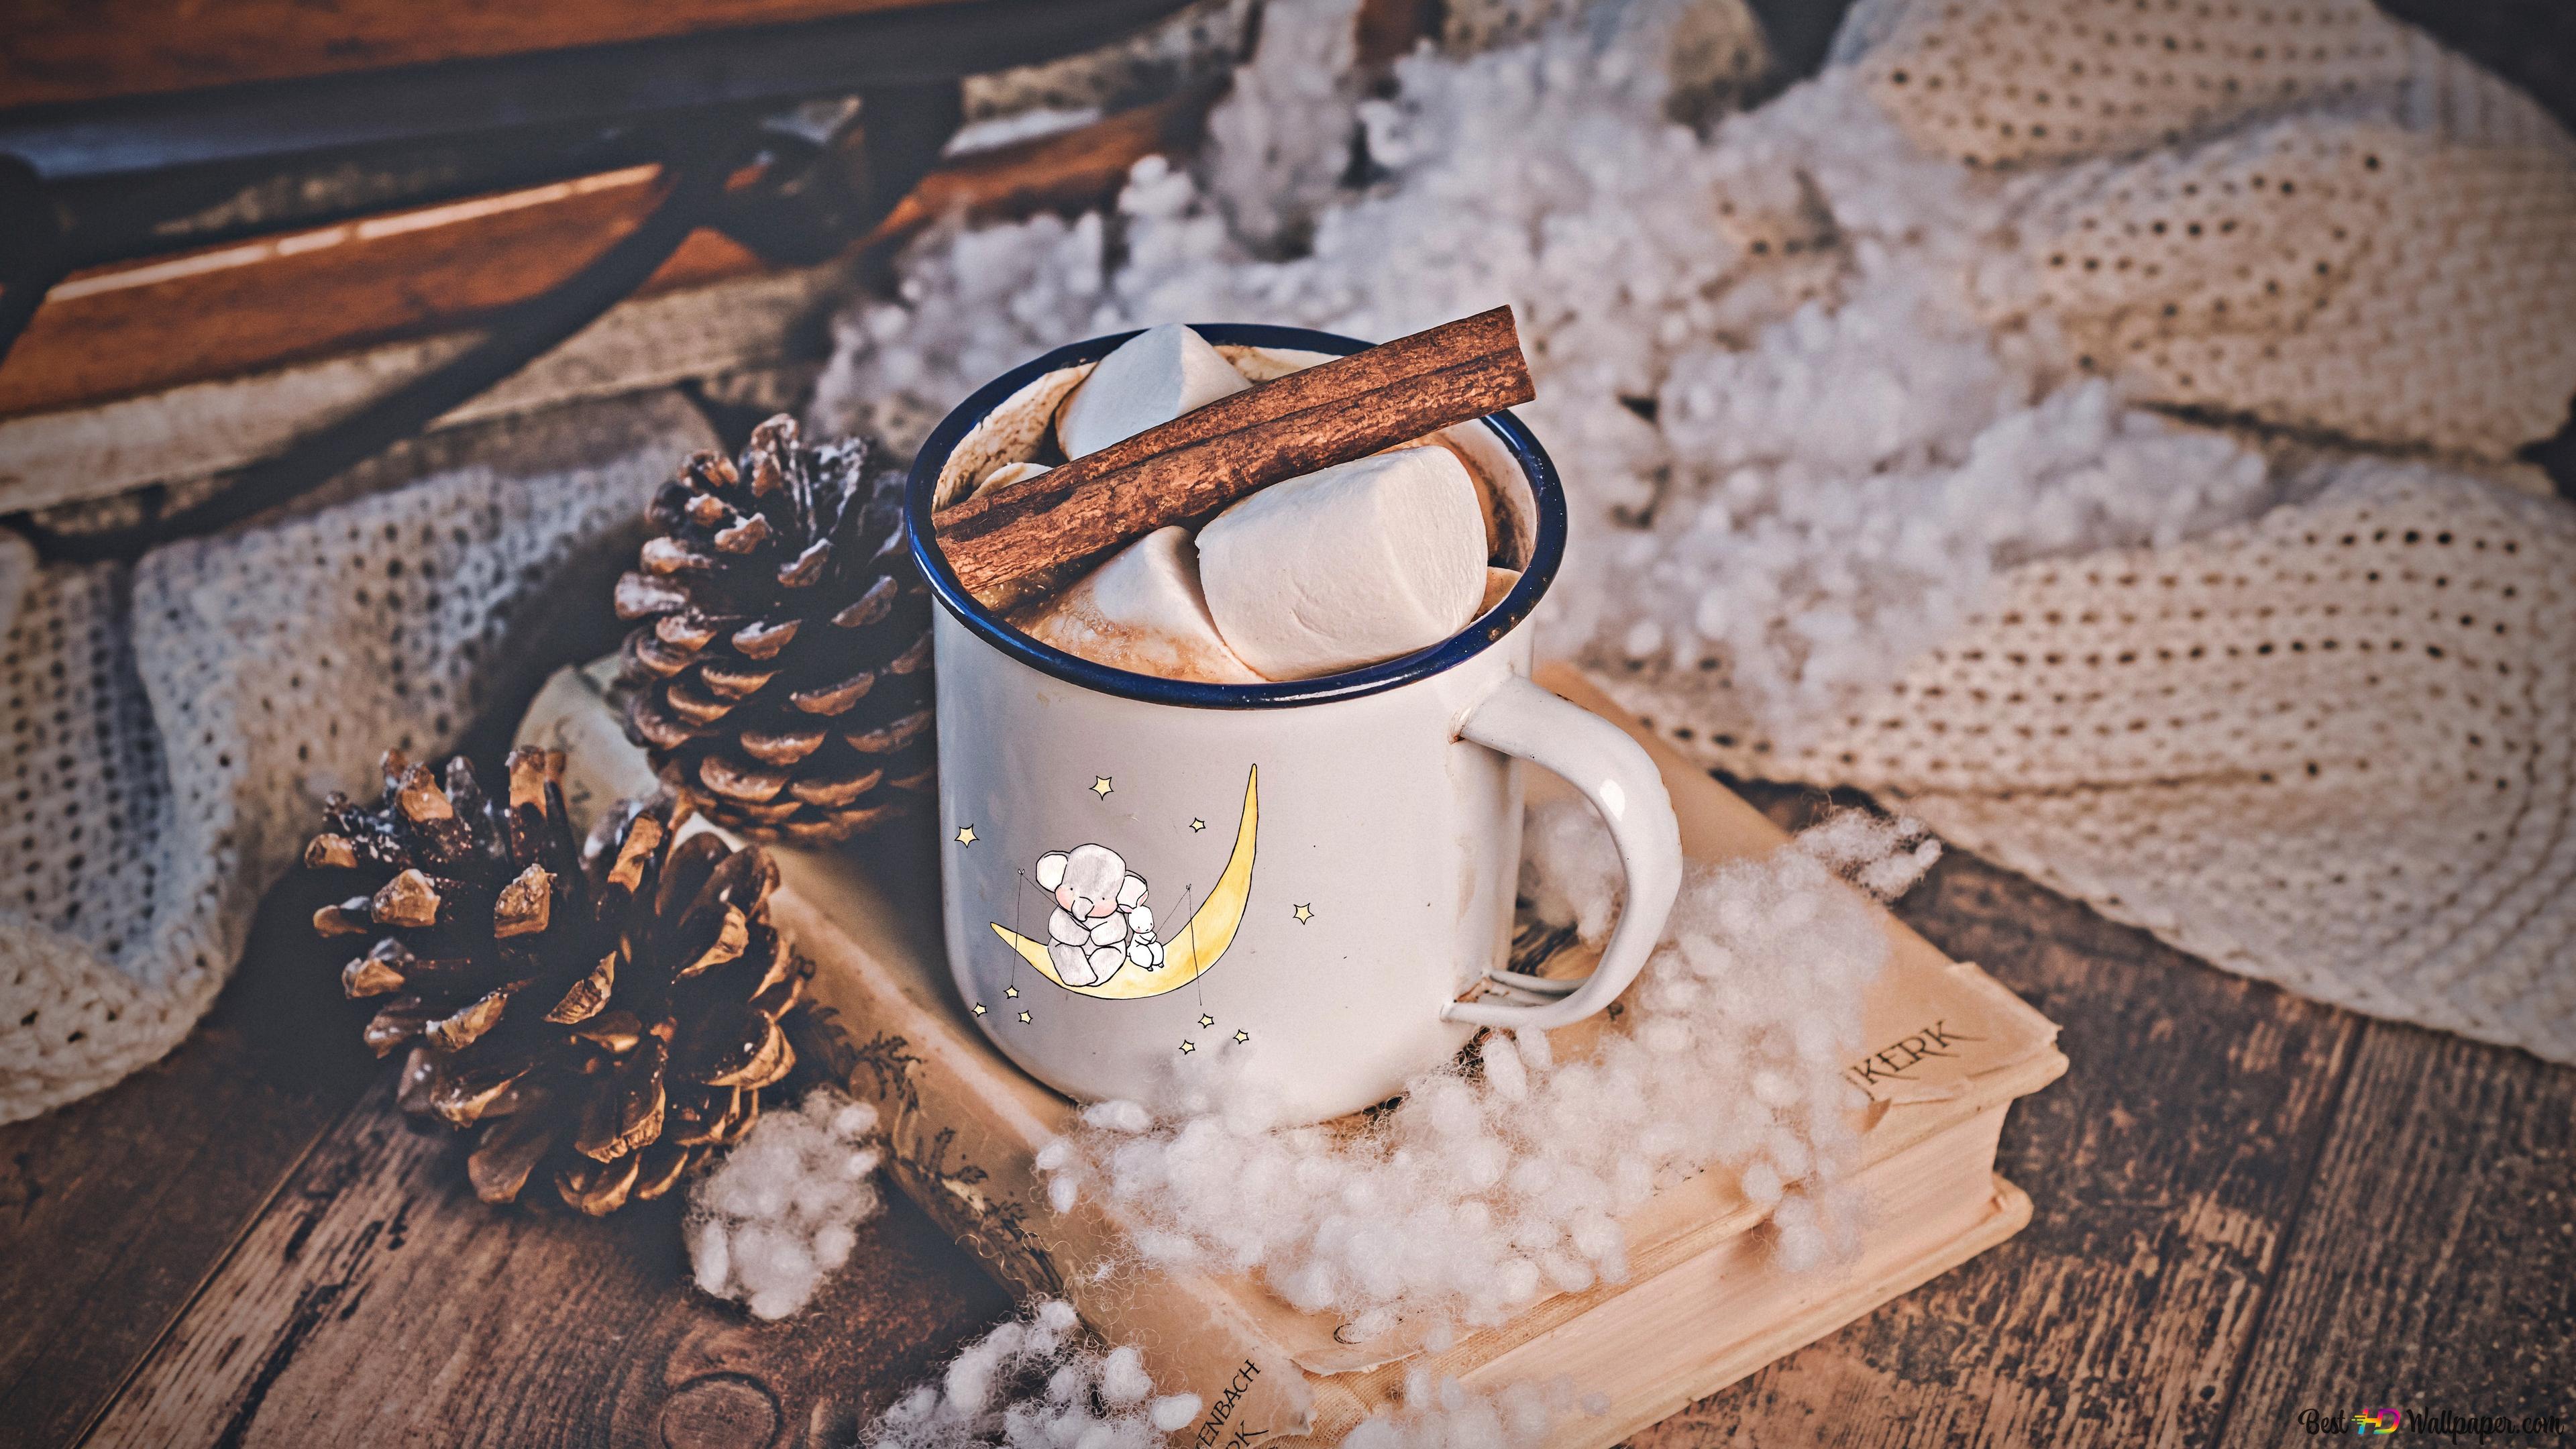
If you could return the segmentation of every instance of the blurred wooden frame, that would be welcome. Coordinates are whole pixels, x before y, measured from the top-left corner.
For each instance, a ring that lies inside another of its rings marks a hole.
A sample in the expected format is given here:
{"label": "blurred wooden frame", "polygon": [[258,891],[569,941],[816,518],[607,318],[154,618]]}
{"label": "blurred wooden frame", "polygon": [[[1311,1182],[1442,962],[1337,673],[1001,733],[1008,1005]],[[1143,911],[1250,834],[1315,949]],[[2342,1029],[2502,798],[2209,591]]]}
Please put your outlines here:
{"label": "blurred wooden frame", "polygon": [[[642,167],[75,274],[53,289],[0,369],[0,514],[82,501],[244,465],[282,445],[312,416],[333,414],[452,354],[478,322],[555,285],[638,224],[657,192],[655,168]],[[448,415],[450,423],[781,361],[787,331],[831,299],[845,267],[774,267],[713,230],[693,234],[636,294],[509,382]],[[887,245],[949,216],[983,218],[1092,206],[1113,195],[1136,160],[1191,144],[1218,92],[1204,85],[1078,128],[956,157],[926,178],[850,252]]]}
{"label": "blurred wooden frame", "polygon": [[[0,369],[0,417],[79,407],[214,378],[255,372],[392,340],[448,332],[544,292],[634,227],[656,199],[657,168],[643,166],[458,202],[75,273],[53,289]],[[924,180],[858,247],[895,240],[950,214],[984,217],[1094,204],[1114,190],[1136,159],[1189,142],[1215,95],[1204,87],[1073,130],[959,157]],[[701,228],[636,293],[648,297],[759,274],[767,264],[731,239]]]}
{"label": "blurred wooden frame", "polygon": [[792,23],[948,3],[932,0],[500,0],[94,0],[12,0],[0,46],[0,109],[196,90],[208,86],[275,81],[705,34],[750,26]]}
{"label": "blurred wooden frame", "polygon": [[[311,415],[327,415],[454,351],[479,323],[543,293],[635,228],[659,193],[657,168],[637,167],[75,272],[53,287],[0,368],[0,514],[75,502],[242,465],[280,445]],[[827,299],[840,267],[778,267],[712,230],[695,231],[630,299],[511,381],[447,415],[448,423],[781,360],[782,332]],[[39,0],[27,23],[0,40],[0,103],[57,95],[74,75],[91,95],[186,87],[210,73],[286,77],[414,60],[454,41],[452,14],[365,6],[347,55],[314,37],[343,32],[351,16],[312,18],[306,5],[250,0],[194,16],[188,50],[98,46],[101,15],[166,11],[173,0]],[[1194,146],[1222,79],[1072,129],[954,157],[929,175],[844,256],[887,245],[951,215],[977,219],[1092,207],[1112,197],[1137,159]],[[904,3],[900,0],[686,0],[646,10],[583,3],[549,8],[467,0],[476,33],[507,49],[581,43]],[[1437,28],[1439,8],[1429,0],[1363,0],[1353,35],[1363,64],[1381,67]],[[267,13],[276,44],[253,21]]]}

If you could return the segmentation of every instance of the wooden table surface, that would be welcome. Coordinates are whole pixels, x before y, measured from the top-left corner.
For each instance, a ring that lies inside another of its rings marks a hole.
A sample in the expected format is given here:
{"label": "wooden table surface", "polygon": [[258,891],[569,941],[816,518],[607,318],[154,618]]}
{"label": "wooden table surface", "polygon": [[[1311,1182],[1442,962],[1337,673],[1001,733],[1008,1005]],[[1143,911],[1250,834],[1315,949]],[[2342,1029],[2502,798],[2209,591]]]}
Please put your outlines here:
{"label": "wooden table surface", "polygon": [[[2215,971],[1981,862],[1955,853],[1900,910],[1939,947],[1985,967],[2062,1025],[2071,1074],[2017,1108],[2003,1140],[2003,1168],[2037,1200],[2033,1224],[2010,1243],[1640,1436],[1638,1445],[2273,1444],[2299,1440],[2302,1409],[2576,1415],[2576,1069],[2327,1008]],[[597,1222],[489,1210],[472,1199],[448,1145],[403,1123],[300,923],[313,904],[291,881],[270,899],[245,967],[205,1025],[172,1057],[108,1092],[0,1136],[0,1441],[9,1444],[777,1445],[850,1442],[857,1425],[1009,1308],[1007,1298],[898,1196],[812,1314],[764,1327],[689,1290],[672,1201]],[[1776,814],[1799,808],[1789,792],[1765,792]]]}

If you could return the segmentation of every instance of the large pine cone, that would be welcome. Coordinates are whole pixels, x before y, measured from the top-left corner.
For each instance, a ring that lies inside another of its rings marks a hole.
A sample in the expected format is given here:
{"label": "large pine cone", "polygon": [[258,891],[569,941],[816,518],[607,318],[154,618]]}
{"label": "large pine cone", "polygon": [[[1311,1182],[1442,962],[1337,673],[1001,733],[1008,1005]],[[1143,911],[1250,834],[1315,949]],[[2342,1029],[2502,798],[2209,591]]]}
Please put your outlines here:
{"label": "large pine cone", "polygon": [[795,1060],[780,1019],[797,1004],[804,977],[767,918],[775,867],[757,847],[734,851],[713,831],[679,839],[681,808],[667,798],[619,807],[577,848],[561,795],[562,754],[522,748],[508,758],[508,800],[487,800],[465,760],[449,760],[443,777],[389,752],[382,801],[362,807],[335,793],[326,804],[326,830],[307,845],[307,867],[347,873],[367,891],[315,913],[322,935],[376,938],[342,970],[348,996],[387,998],[364,1032],[379,1057],[411,1044],[398,1095],[405,1109],[478,1131],[468,1174],[485,1201],[508,1202],[538,1173],[567,1204],[596,1216],[667,1192],[705,1151],[738,1138],[756,1117],[759,1090],[783,1077]]}
{"label": "large pine cone", "polygon": [[647,513],[655,533],[615,590],[619,618],[634,624],[623,649],[628,736],[646,748],[657,771],[717,822],[752,839],[842,840],[908,809],[934,780],[928,590],[909,554],[901,520],[902,471],[870,466],[864,440],[803,449],[794,420],[782,414],[756,427],[738,465],[714,453],[697,453],[658,492]]}

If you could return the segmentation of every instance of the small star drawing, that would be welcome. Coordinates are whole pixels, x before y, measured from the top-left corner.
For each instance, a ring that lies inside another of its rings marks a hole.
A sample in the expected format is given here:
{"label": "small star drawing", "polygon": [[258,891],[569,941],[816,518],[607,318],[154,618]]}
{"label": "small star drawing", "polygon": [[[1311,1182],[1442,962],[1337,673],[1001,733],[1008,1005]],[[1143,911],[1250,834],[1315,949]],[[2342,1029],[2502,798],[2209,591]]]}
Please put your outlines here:
{"label": "small star drawing", "polygon": [[1232,1039],[1239,1044],[1248,1043],[1249,1039],[1248,1031],[1238,1029],[1233,1035]]}
{"label": "small star drawing", "polygon": [[1202,832],[1206,827],[1206,822],[1199,818],[1193,818],[1189,827],[1193,832]]}
{"label": "small star drawing", "polygon": [[1300,903],[1293,906],[1293,916],[1301,924],[1308,922],[1313,914],[1310,904]]}
{"label": "small star drawing", "polygon": [[978,1002],[973,1004],[971,1008],[972,1014],[979,1016],[987,1014],[987,1007],[982,1003]]}
{"label": "small star drawing", "polygon": [[956,841],[963,846],[971,846],[978,838],[972,823],[960,828],[955,837]]}
{"label": "small star drawing", "polygon": [[1024,1010],[1017,1014],[1017,1020],[1024,1024],[1030,1023],[1032,1019],[1031,1012]]}
{"label": "small star drawing", "polygon": [[1215,1023],[1215,1019],[1210,1015],[1203,1012],[1198,1018],[1198,1024],[1203,1028],[1212,1027]]}
{"label": "small star drawing", "polygon": [[1108,776],[1098,776],[1090,789],[1097,795],[1104,798],[1113,790],[1112,778]]}
{"label": "small star drawing", "polygon": [[1190,1054],[1195,1052],[1196,1048],[1193,1041],[1185,1039],[1180,1043],[1179,1050],[1182,1054]]}
{"label": "small star drawing", "polygon": [[1006,998],[1016,998],[1021,994],[1015,986],[1006,986],[1005,993]]}

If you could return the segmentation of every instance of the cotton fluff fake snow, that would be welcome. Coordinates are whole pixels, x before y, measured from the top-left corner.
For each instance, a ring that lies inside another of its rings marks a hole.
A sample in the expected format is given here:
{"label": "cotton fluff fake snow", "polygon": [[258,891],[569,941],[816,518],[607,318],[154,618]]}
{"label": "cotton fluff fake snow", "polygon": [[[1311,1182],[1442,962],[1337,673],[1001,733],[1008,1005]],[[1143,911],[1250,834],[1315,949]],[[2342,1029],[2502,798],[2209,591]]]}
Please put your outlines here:
{"label": "cotton fluff fake snow", "polygon": [[[1161,1269],[1257,1274],[1294,1306],[1339,1314],[1359,1341],[1406,1324],[1435,1346],[1451,1326],[1495,1324],[1541,1296],[1625,1279],[1628,1246],[1617,1221],[1662,1184],[1713,1165],[1733,1169],[1749,1199],[1771,1214],[1784,1262],[1804,1268],[1855,1243],[1853,1090],[1839,1072],[1858,1044],[1863,993],[1885,964],[1886,939],[1873,909],[1845,877],[1884,893],[1908,887],[1939,850],[1914,825],[1852,814],[1760,860],[1693,869],[1619,1025],[1582,1059],[1559,1061],[1544,1034],[1488,1034],[1469,1069],[1433,1072],[1411,1083],[1401,1103],[1354,1138],[1319,1127],[1274,1129],[1258,1096],[1237,1091],[1223,1068],[1178,1062],[1159,1111],[1130,1100],[1098,1104],[1036,1158],[1058,1210],[1089,1194],[1116,1204],[1133,1228],[1136,1254]],[[1614,914],[1613,852],[1589,806],[1569,801],[1536,810],[1526,846],[1527,894],[1555,919],[1597,933]]]}
{"label": "cotton fluff fake snow", "polygon": [[2016,290],[2003,242],[2009,196],[1950,165],[1914,155],[1844,73],[1833,72],[1726,126],[1719,142],[1767,168],[1791,167],[1834,218],[1843,258],[1832,297],[1808,299],[1740,342],[1723,338],[1677,350],[1656,391],[1659,426],[1672,454],[1665,488],[1645,526],[1609,541],[1617,566],[1597,579],[1606,622],[1582,651],[1595,667],[1687,685],[1704,730],[1747,728],[1794,736],[1950,635],[1985,596],[1998,570],[2031,558],[2138,544],[2163,544],[2253,515],[2282,496],[2260,456],[2229,437],[2123,405],[2103,380],[2055,377],[2040,363],[2051,319],[1997,314],[1992,295]]}
{"label": "cotton fluff fake snow", "polygon": [[1138,1349],[1126,1345],[1102,1354],[1084,1345],[1074,1309],[1059,1300],[1038,1302],[1027,1318],[1004,1324],[958,1354],[936,1384],[917,1387],[891,1407],[860,1440],[871,1449],[966,1449],[970,1446],[1001,1445],[1008,1449],[1149,1449],[1196,1419],[1202,1403],[1194,1394],[1157,1396]]}
{"label": "cotton fluff fake snow", "polygon": [[756,1318],[774,1320],[791,1315],[809,1303],[827,1276],[845,1267],[856,1246],[856,1228],[882,1209],[873,1176],[881,1155],[868,1141],[877,1128],[876,1110],[829,1087],[816,1087],[797,1110],[766,1114],[692,1192],[685,1233],[696,1285],[712,1296],[742,1301]]}
{"label": "cotton fluff fake snow", "polygon": [[1578,1398],[1569,1380],[1562,1377],[1546,1385],[1514,1384],[1490,1395],[1469,1390],[1456,1378],[1435,1378],[1425,1370],[1416,1370],[1408,1375],[1402,1406],[1370,1416],[1342,1440],[1342,1449],[1531,1449],[1546,1442],[1555,1426],[1579,1413],[1597,1416],[1608,1411],[1608,1397],[1596,1393]]}
{"label": "cotton fluff fake snow", "polygon": [[[866,1449],[957,1449],[998,1444],[1006,1449],[1148,1449],[1194,1422],[1203,1406],[1196,1394],[1156,1395],[1139,1350],[1126,1345],[1101,1353],[1084,1345],[1074,1309],[1059,1300],[1041,1300],[1022,1319],[1002,1325],[952,1359],[937,1384],[915,1387],[861,1436]],[[1544,1443],[1552,1428],[1579,1413],[1599,1416],[1610,1407],[1605,1395],[1578,1396],[1568,1379],[1541,1386],[1515,1384],[1491,1395],[1468,1390],[1457,1379],[1410,1374],[1401,1406],[1369,1417],[1342,1440],[1343,1449],[1526,1449]]]}
{"label": "cotton fluff fake snow", "polygon": [[[2028,558],[2168,540],[2255,515],[2281,495],[2260,457],[2228,438],[2125,405],[2102,382],[2052,373],[2051,318],[2029,306],[2008,184],[1913,150],[1846,70],[1833,70],[1703,135],[1668,118],[1668,55],[1684,3],[1616,0],[1531,42],[1464,58],[1422,52],[1401,63],[1392,98],[1349,103],[1310,71],[1351,0],[1272,0],[1260,44],[1191,170],[1141,161],[1113,212],[950,231],[919,241],[903,261],[899,298],[848,313],[814,410],[828,427],[872,426],[909,444],[973,387],[1044,349],[1102,331],[1156,323],[1252,318],[1385,338],[1506,302],[1515,309],[1540,396],[1521,411],[1550,446],[1575,507],[1568,562],[1542,616],[1542,649],[1685,696],[1710,731],[1754,727],[1785,739],[1897,673],[1980,604],[1998,570]],[[1307,253],[1277,261],[1282,196],[1309,208]],[[1370,174],[1367,187],[1317,190],[1315,176]],[[1296,96],[1294,125],[1268,110]]]}

